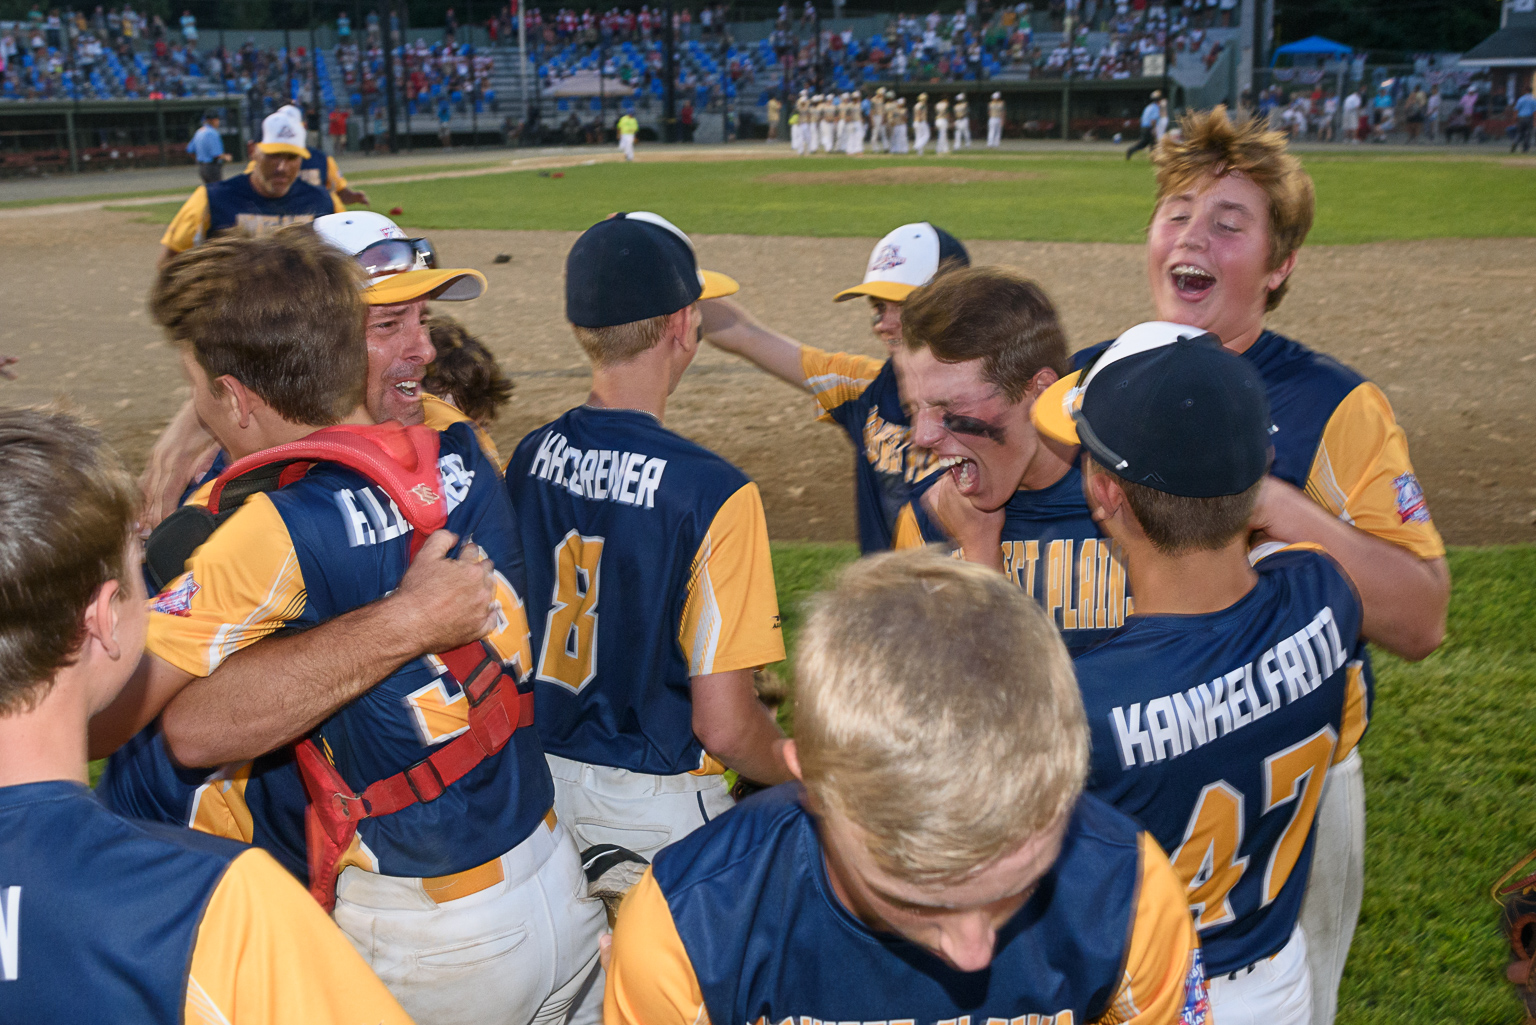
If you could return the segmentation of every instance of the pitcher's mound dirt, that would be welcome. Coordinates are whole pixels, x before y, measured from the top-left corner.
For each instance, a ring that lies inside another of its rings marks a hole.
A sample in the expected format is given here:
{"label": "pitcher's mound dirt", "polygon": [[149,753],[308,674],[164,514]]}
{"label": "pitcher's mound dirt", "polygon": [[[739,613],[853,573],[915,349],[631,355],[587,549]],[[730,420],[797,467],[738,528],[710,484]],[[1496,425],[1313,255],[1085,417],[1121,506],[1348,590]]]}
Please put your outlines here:
{"label": "pitcher's mound dirt", "polygon": [[1009,172],[961,167],[915,166],[898,166],[849,171],[805,171],[777,172],[758,177],[756,181],[763,184],[808,186],[837,185],[869,186],[874,185],[931,185],[1023,180],[1042,177],[1039,172]]}

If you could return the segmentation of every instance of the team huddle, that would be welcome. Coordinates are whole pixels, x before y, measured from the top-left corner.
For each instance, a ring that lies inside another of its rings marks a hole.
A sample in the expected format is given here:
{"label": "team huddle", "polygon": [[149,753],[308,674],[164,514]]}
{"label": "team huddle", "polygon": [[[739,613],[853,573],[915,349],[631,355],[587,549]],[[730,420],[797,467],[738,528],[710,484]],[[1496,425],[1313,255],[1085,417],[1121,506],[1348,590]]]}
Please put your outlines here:
{"label": "team huddle", "polygon": [[[618,212],[582,233],[566,259],[565,316],[592,369],[589,398],[500,454],[483,428],[512,390],[478,341],[427,305],[478,299],[488,283],[376,213],[339,211],[256,232],[207,230],[163,259],[148,308],[178,352],[192,396],[160,439],[138,486],[95,431],[61,411],[0,411],[0,889],[0,1020],[201,1022],[1020,1025],[1330,1024],[1363,892],[1364,796],[1361,753],[1375,692],[1366,641],[1420,659],[1441,642],[1450,583],[1441,544],[1386,397],[1356,372],[1262,326],[1283,297],[1313,216],[1312,184],[1280,136],[1216,109],[1160,145],[1146,266],[1157,319],[1074,354],[1047,293],[1009,268],[973,265],[963,241],[927,222],[898,226],[875,245],[861,281],[829,298],[865,302],[888,359],[814,349],[763,324],[735,299],[736,280],[699,267],[691,239],[657,213]],[[727,460],[665,427],[668,400],[705,342],[805,391],[853,443],[861,558],[811,601],[795,648],[792,738],[758,695],[756,672],[786,655],[759,488]],[[108,759],[93,794],[86,759]]]}

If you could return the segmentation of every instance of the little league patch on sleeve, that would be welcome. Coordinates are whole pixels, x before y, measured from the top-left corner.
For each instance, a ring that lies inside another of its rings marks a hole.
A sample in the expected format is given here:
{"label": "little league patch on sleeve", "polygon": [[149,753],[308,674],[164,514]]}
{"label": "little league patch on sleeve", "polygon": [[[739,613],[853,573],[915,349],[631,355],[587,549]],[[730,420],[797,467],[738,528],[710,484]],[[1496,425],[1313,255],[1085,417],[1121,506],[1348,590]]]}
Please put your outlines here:
{"label": "little league patch on sleeve", "polygon": [[1397,476],[1392,482],[1395,492],[1397,509],[1401,522],[1429,522],[1431,518],[1421,487],[1414,473],[1410,472]]}
{"label": "little league patch on sleeve", "polygon": [[1185,986],[1185,1002],[1179,1020],[1179,1025],[1207,1025],[1210,1021],[1210,1004],[1208,983],[1205,974],[1201,950],[1197,947],[1192,951]]}
{"label": "little league patch on sleeve", "polygon": [[158,613],[185,617],[189,615],[192,597],[199,591],[200,587],[189,572],[173,587],[165,591],[155,598],[151,606],[151,610]]}

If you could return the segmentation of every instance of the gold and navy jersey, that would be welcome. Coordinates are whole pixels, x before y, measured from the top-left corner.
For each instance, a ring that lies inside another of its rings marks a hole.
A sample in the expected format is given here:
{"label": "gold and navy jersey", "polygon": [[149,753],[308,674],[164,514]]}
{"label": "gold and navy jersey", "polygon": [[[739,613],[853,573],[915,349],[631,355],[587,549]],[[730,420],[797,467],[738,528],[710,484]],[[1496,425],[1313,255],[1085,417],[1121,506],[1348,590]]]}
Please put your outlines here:
{"label": "gold and navy jersey", "polygon": [[[1382,391],[1351,368],[1272,331],[1266,331],[1241,355],[1251,361],[1263,380],[1276,432],[1272,437],[1275,458],[1270,473],[1304,491],[1314,501],[1346,523],[1403,547],[1425,561],[1444,557],[1445,546],[1433,522],[1409,456],[1406,437]],[[1370,700],[1374,698],[1374,677],[1364,638],[1356,646]],[[1074,368],[1081,368],[1109,343],[1105,342],[1072,355]]]}
{"label": "gold and navy jersey", "polygon": [[[294,485],[251,497],[187,562],[188,570],[152,601],[147,650],[193,676],[208,676],[227,656],[280,630],[307,629],[384,597],[396,588],[407,567],[412,530],[382,489],[351,469],[322,462]],[[512,848],[539,826],[553,802],[553,785],[535,731],[519,729],[501,752],[484,761],[434,801],[361,822],[354,863],[368,870],[404,877],[440,877],[483,864]],[[303,862],[302,788],[285,753],[201,779],[169,764],[159,738],[142,735],[113,758],[106,786],[113,805],[123,812],[152,815],[268,846],[290,867]],[[355,793],[420,761],[436,746],[468,730],[468,700],[435,655],[411,661],[323,722],[311,735]],[[523,563],[516,522],[497,470],[466,423],[442,432],[437,471],[448,509],[447,529],[483,548],[494,563],[499,626],[487,639],[521,680],[533,665],[523,599]]]}
{"label": "gold and navy jersey", "polygon": [[302,888],[263,852],[233,842],[159,824],[130,821],[104,808],[83,785],[65,780],[0,787],[0,1020],[7,1022],[133,1022],[198,1025],[275,1025],[299,1021],[330,1025],[409,1025],[408,1017],[338,929]]}
{"label": "gold and navy jersey", "polygon": [[284,196],[277,198],[262,197],[251,185],[249,174],[241,174],[228,179],[198,187],[186,201],[162,237],[160,244],[176,252],[187,250],[222,232],[234,230],[251,235],[265,235],[290,224],[311,222],[317,217],[337,212],[337,205],[328,192],[301,179],[295,181]]}
{"label": "gold and navy jersey", "polygon": [[911,446],[911,425],[900,398],[894,363],[859,355],[826,352],[807,346],[801,347],[803,379],[822,409],[819,419],[841,425],[855,448],[855,484],[860,543],[865,554],[893,547],[897,517],[914,483],[937,465],[931,453]]}
{"label": "gold and navy jersey", "polygon": [[1212,975],[1234,972],[1281,950],[1296,924],[1313,854],[1313,821],[1328,769],[1352,751],[1366,725],[1366,694],[1356,650],[1361,618],[1359,599],[1341,569],[1315,546],[1289,546],[1258,561],[1258,582],[1248,594],[1225,610],[1205,615],[1136,615],[1117,636],[1076,659],[1075,666],[1092,733],[1092,763],[1088,790],[1139,820],[1167,851],[1186,891]]}
{"label": "gold and navy jersey", "polygon": [[667,430],[648,412],[582,406],[531,433],[520,443],[507,467],[506,485],[516,511],[526,558],[537,699],[535,722],[546,751],[573,760],[659,775],[721,770],[692,732],[691,678],[757,667],[785,657],[764,514],[758,488],[742,472],[717,455]]}
{"label": "gold and navy jersey", "polygon": [[1092,797],[1084,796],[1072,813],[1060,856],[1025,905],[998,931],[994,960],[986,971],[961,972],[895,934],[874,932],[844,906],[831,887],[814,820],[802,806],[799,785],[787,784],[754,797],[663,851],[619,910],[607,983],[604,1020],[610,1025],[777,1025],[781,1023],[974,1023],[1194,1025],[1208,1021],[1205,973],[1180,886],[1160,848],[1127,817]]}
{"label": "gold and navy jersey", "polygon": [[[334,158],[317,149],[311,149],[309,158],[301,160],[299,178],[313,186],[321,187],[332,194],[336,207],[335,212],[345,212],[345,206],[335,194],[348,185],[347,181],[341,174]],[[255,169],[255,161],[250,160],[243,171],[248,174]]]}
{"label": "gold and navy jersey", "polygon": [[[1004,570],[1030,595],[1040,602],[1060,631],[1070,653],[1075,656],[1112,635],[1135,609],[1119,548],[1101,534],[1084,498],[1080,465],[1074,464],[1059,482],[1041,490],[1018,490],[1006,505],[1001,541]],[[908,505],[901,510],[896,542],[898,548],[916,547],[929,543],[950,543],[950,539],[922,504],[922,496],[941,479],[936,472],[915,483]]]}

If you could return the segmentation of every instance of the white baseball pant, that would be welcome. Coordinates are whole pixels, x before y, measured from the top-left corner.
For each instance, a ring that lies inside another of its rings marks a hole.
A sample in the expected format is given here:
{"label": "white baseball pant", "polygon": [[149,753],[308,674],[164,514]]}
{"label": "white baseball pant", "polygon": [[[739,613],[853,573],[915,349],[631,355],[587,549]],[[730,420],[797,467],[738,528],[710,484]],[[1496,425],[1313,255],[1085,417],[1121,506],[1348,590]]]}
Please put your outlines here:
{"label": "white baseball pant", "polygon": [[657,776],[576,761],[545,754],[555,781],[555,809],[562,825],[571,830],[580,851],[601,843],[615,844],[651,860],[657,852],[735,806],[721,775]]}
{"label": "white baseball pant", "polygon": [[829,153],[834,151],[834,141],[835,127],[832,121],[823,121],[820,125],[820,137],[822,150]]}
{"label": "white baseball pant", "polygon": [[504,879],[467,896],[438,903],[421,879],[383,876],[350,866],[339,875],[335,921],[414,1020],[442,1025],[594,1025],[601,1020],[604,983],[597,948],[607,923],[602,901],[586,898],[586,880],[574,844],[562,824],[540,824],[529,837],[498,860]]}
{"label": "white baseball pant", "polygon": [[633,161],[634,157],[634,146],[635,136],[632,134],[621,134],[619,137],[619,149],[627,161]]}
{"label": "white baseball pant", "polygon": [[930,139],[932,129],[927,121],[917,121],[913,129],[914,138],[913,145],[913,151],[918,155],[922,155]]}
{"label": "white baseball pant", "polygon": [[895,123],[888,129],[889,141],[889,151],[894,154],[904,155],[909,152],[909,144],[908,127],[903,123]]}
{"label": "white baseball pant", "polygon": [[1335,1018],[1340,982],[1362,905],[1366,816],[1362,761],[1358,748],[1328,770],[1314,825],[1316,833],[1312,865],[1299,919],[1307,935],[1307,950],[1312,982],[1312,1025],[1332,1025]]}
{"label": "white baseball pant", "polygon": [[936,154],[946,154],[950,152],[949,120],[945,118],[936,119]]}
{"label": "white baseball pant", "polygon": [[956,120],[954,130],[954,149],[966,148],[971,145],[971,138],[970,123],[968,118]]}
{"label": "white baseball pant", "polygon": [[1210,976],[1209,983],[1211,1012],[1210,1020],[1218,1025],[1311,1025],[1311,983],[1307,960],[1307,941],[1304,930],[1298,925],[1286,945],[1274,955],[1235,973]]}
{"label": "white baseball pant", "polygon": [[1002,135],[1003,123],[1003,118],[992,117],[988,119],[988,131],[986,145],[989,148],[999,148]]}

